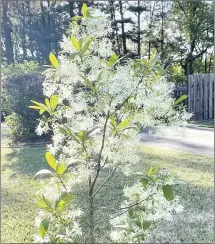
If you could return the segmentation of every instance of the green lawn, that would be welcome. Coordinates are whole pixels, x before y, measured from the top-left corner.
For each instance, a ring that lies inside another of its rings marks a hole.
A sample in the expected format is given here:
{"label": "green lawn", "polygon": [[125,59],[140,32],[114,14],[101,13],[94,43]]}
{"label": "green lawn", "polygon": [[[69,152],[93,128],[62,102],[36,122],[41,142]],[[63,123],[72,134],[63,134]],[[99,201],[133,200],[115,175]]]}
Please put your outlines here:
{"label": "green lawn", "polygon": [[198,127],[213,128],[214,128],[214,119],[209,119],[211,120],[199,121],[201,122],[197,121],[198,122],[194,121],[191,121],[191,123],[199,125],[198,126]]}
{"label": "green lawn", "polygon": [[[170,223],[164,223],[154,231],[157,233],[151,237],[151,242],[157,242],[174,243],[178,242],[187,243],[213,243],[213,171],[213,158],[188,153],[178,152],[173,152],[141,146],[140,153],[143,159],[142,162],[133,169],[137,171],[144,170],[147,165],[158,165],[168,169],[179,178],[188,183],[177,188],[177,193],[182,196],[183,202],[185,209],[184,213],[175,217],[174,221]],[[34,203],[35,197],[35,193],[40,187],[38,181],[32,181],[33,175],[40,169],[47,168],[44,157],[44,149],[38,149],[36,148],[15,150],[4,148],[2,150],[2,238],[2,243],[31,243],[34,230],[34,220],[37,208]],[[103,201],[110,204],[110,206],[116,202],[116,196],[119,197],[123,184],[128,183],[133,183],[134,179],[127,179],[123,177],[121,173],[117,173],[114,179],[114,184],[109,183],[105,188],[107,191],[104,195]],[[106,241],[104,236],[102,240]]]}
{"label": "green lawn", "polygon": [[1,195],[2,203],[1,215],[2,219],[1,224],[1,232],[2,230],[1,241],[3,243],[32,243],[32,235],[34,232],[34,220],[37,207],[35,203],[35,194],[38,189],[40,189],[38,182],[32,180],[32,178],[39,169],[44,168],[45,163],[44,156],[44,149],[38,149],[34,148],[28,149],[20,149],[14,150],[6,148],[1,148],[1,162],[2,166],[1,175]]}
{"label": "green lawn", "polygon": [[213,128],[214,128],[214,123],[210,123],[206,124],[200,124],[199,127]]}

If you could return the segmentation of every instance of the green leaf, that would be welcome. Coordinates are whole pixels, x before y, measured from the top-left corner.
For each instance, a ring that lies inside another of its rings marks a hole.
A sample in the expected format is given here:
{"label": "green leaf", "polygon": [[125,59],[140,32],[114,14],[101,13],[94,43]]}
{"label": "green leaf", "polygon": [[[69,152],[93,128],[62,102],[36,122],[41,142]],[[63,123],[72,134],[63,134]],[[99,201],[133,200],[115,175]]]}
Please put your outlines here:
{"label": "green leaf", "polygon": [[48,218],[46,218],[42,220],[40,224],[39,231],[39,236],[44,239],[45,236],[47,232],[49,227],[50,221]]}
{"label": "green leaf", "polygon": [[38,108],[36,109],[40,110],[40,112],[39,110],[40,114],[44,113],[46,110],[49,114],[50,112],[49,108],[45,105],[41,103],[31,100],[31,102],[37,105],[36,108],[38,105]]}
{"label": "green leaf", "polygon": [[77,39],[73,36],[71,36],[71,40],[74,47],[76,51],[80,51],[80,45]]}
{"label": "green leaf", "polygon": [[94,37],[91,37],[89,40],[88,39],[82,49],[82,53],[84,54],[88,49],[91,43],[94,39]]}
{"label": "green leaf", "polygon": [[81,130],[83,131],[79,131],[77,135],[78,138],[82,141],[84,141],[86,139],[87,135],[87,131]]}
{"label": "green leaf", "polygon": [[58,213],[62,211],[73,198],[73,195],[70,193],[66,192],[64,193],[63,193],[59,200],[56,202],[55,207],[55,208]]}
{"label": "green leaf", "polygon": [[158,166],[154,168],[153,171],[153,175],[157,174],[160,169],[160,166]]}
{"label": "green leaf", "polygon": [[33,109],[40,110],[42,108],[39,106],[28,106],[28,107]]}
{"label": "green leaf", "polygon": [[151,225],[152,223],[149,221],[143,220],[142,223],[142,228],[143,230],[147,230]]}
{"label": "green leaf", "polygon": [[175,107],[177,105],[184,100],[188,98],[188,95],[185,94],[183,95],[178,99],[176,100],[173,106]]}
{"label": "green leaf", "polygon": [[97,79],[97,81],[100,81],[102,77],[102,73],[104,72],[101,71],[98,76]]}
{"label": "green leaf", "polygon": [[124,120],[119,124],[119,129],[123,129],[129,125],[131,121],[131,119],[129,118]]}
{"label": "green leaf", "polygon": [[109,118],[111,122],[114,127],[117,127],[117,122],[115,117],[114,114],[109,117]]}
{"label": "green leaf", "polygon": [[82,16],[76,16],[72,17],[72,20],[81,20],[82,18]]}
{"label": "green leaf", "polygon": [[90,89],[94,89],[94,87],[90,80],[87,78],[81,75],[80,75],[83,79],[86,86],[90,88]]}
{"label": "green leaf", "polygon": [[113,66],[116,61],[118,60],[118,57],[115,53],[109,58],[108,63],[109,66]]}
{"label": "green leaf", "polygon": [[182,185],[187,184],[183,181],[179,180],[173,180],[172,185]]}
{"label": "green leaf", "polygon": [[55,110],[58,104],[59,98],[57,95],[52,95],[50,99],[50,106],[52,110]]}
{"label": "green leaf", "polygon": [[69,54],[69,56],[72,60],[73,59],[78,55],[78,52],[74,52],[74,53]]}
{"label": "green leaf", "polygon": [[39,114],[42,115],[46,110],[42,108],[41,110],[40,108]]}
{"label": "green leaf", "polygon": [[45,98],[45,102],[46,106],[50,109],[50,103],[48,98]]}
{"label": "green leaf", "polygon": [[57,59],[53,53],[51,52],[49,56],[49,59],[51,63],[53,66],[54,67],[57,69],[59,66],[58,60]]}
{"label": "green leaf", "polygon": [[139,232],[132,236],[134,240],[136,237],[138,239],[145,240],[146,236],[146,233],[144,232]]}
{"label": "green leaf", "polygon": [[82,14],[84,18],[87,18],[88,16],[88,8],[86,3],[85,2],[82,6]]}
{"label": "green leaf", "polygon": [[54,157],[50,152],[46,152],[45,156],[47,161],[51,168],[53,168],[56,172],[57,167],[57,163],[55,158]]}
{"label": "green leaf", "polygon": [[134,210],[132,208],[128,210],[128,214],[131,219],[134,215]]}
{"label": "green leaf", "polygon": [[59,163],[57,163],[56,173],[59,175],[62,175],[67,169],[68,168],[64,165]]}
{"label": "green leaf", "polygon": [[150,180],[150,178],[146,177],[144,177],[140,179],[140,183],[145,187],[147,186]]}
{"label": "green leaf", "polygon": [[172,191],[172,186],[167,184],[168,185],[164,185],[162,188],[164,196],[166,199],[166,200],[171,201],[174,199],[173,190]]}
{"label": "green leaf", "polygon": [[151,177],[149,176],[153,175],[153,167],[151,165],[149,169],[148,168],[147,176]]}
{"label": "green leaf", "polygon": [[52,208],[50,201],[45,197],[42,195],[41,197],[39,194],[38,199],[38,201],[36,202],[38,205],[40,207],[44,209],[51,210]]}
{"label": "green leaf", "polygon": [[141,227],[141,222],[139,218],[138,218],[134,220],[134,222],[140,229]]}
{"label": "green leaf", "polygon": [[39,171],[34,175],[33,179],[37,177],[38,176],[44,176],[51,175],[54,173],[52,172],[51,171],[46,169],[43,169]]}
{"label": "green leaf", "polygon": [[78,136],[77,138],[74,133],[71,131],[69,127],[65,126],[63,127],[61,127],[59,128],[61,132],[71,137],[78,143],[80,143],[79,138],[78,140]]}
{"label": "green leaf", "polygon": [[42,103],[37,102],[32,100],[30,100],[31,102],[41,107],[42,108],[47,109],[47,107]]}

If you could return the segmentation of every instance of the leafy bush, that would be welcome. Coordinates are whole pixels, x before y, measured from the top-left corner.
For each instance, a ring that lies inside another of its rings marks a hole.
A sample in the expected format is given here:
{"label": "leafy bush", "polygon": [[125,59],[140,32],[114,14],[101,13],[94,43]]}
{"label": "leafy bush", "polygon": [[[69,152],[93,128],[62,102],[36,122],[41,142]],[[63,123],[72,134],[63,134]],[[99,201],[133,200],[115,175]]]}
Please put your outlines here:
{"label": "leafy bush", "polygon": [[14,138],[20,140],[32,139],[37,137],[35,130],[37,124],[38,114],[27,107],[29,106],[30,100],[35,99],[39,101],[45,100],[44,99],[42,88],[43,77],[41,74],[42,69],[36,64],[32,62],[27,63],[11,65],[3,68],[2,91],[2,95],[1,99],[3,116],[6,117],[6,123],[9,127],[11,131]]}
{"label": "leafy bush", "polygon": [[6,123],[10,129],[13,136],[18,139],[26,138],[30,138],[30,135],[28,134],[31,134],[32,137],[34,137],[34,133],[31,133],[30,132],[28,128],[29,126],[26,119],[22,116],[14,112],[11,112],[13,113],[6,117]]}
{"label": "leafy bush", "polygon": [[186,75],[185,77],[184,72],[182,68],[179,64],[175,64],[170,66],[166,69],[168,76],[169,74],[169,79],[168,79],[169,81],[177,84],[180,83],[184,83],[186,80]]}
{"label": "leafy bush", "polygon": [[[88,9],[86,4],[83,4],[82,11],[83,16],[75,16],[71,27],[72,33],[71,37],[64,37],[61,45],[62,49],[57,58],[53,53],[49,54],[52,67],[45,72],[44,93],[47,97],[44,103],[32,100],[31,108],[39,112],[41,116],[40,122],[37,128],[37,133],[41,135],[50,130],[53,131],[52,144],[48,144],[48,150],[45,155],[48,164],[51,170],[41,169],[34,177],[38,177],[44,175],[52,177],[37,194],[37,204],[40,209],[35,222],[37,229],[34,239],[36,243],[110,243],[110,237],[116,240],[114,233],[105,240],[103,236],[110,230],[119,233],[118,229],[122,229],[121,236],[117,237],[117,242],[138,243],[147,239],[148,232],[167,215],[182,209],[178,203],[180,199],[173,195],[172,182],[168,173],[161,171],[157,168],[150,168],[146,175],[141,175],[140,183],[127,187],[123,194],[128,200],[122,203],[122,207],[114,210],[102,199],[108,188],[104,187],[108,181],[114,183],[113,176],[117,171],[133,175],[132,168],[141,161],[137,150],[140,139],[139,135],[140,127],[159,125],[165,126],[167,122],[163,118],[168,119],[168,126],[185,126],[190,116],[184,109],[176,110],[179,101],[175,101],[172,97],[172,86],[163,75],[164,71],[159,63],[159,56],[154,53],[149,60],[145,58],[122,60],[126,57],[120,57],[113,53],[112,43],[106,38],[112,32],[109,19],[96,10]],[[109,223],[109,230],[102,223]],[[116,219],[121,214],[124,219]],[[123,216],[125,211],[131,214]],[[117,222],[109,222],[115,218]],[[99,17],[92,14],[99,13]],[[82,190],[77,186],[81,184]],[[102,205],[97,201],[101,199]]]}

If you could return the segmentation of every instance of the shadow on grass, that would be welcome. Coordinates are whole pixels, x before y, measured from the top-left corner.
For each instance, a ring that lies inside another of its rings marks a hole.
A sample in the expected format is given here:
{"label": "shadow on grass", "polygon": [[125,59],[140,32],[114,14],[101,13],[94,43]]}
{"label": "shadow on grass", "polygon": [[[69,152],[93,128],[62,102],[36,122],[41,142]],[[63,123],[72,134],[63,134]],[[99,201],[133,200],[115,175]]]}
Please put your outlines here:
{"label": "shadow on grass", "polygon": [[[185,208],[185,212],[181,215],[175,217],[173,223],[162,222],[158,227],[159,231],[154,234],[152,242],[168,242],[175,243],[179,241],[185,243],[191,242],[196,243],[213,243],[213,218],[209,218],[213,213],[213,184],[211,180],[213,177],[213,162],[212,158],[188,153],[169,152],[164,150],[160,150],[140,147],[140,156],[143,158],[140,164],[132,166],[133,173],[139,171],[144,172],[149,165],[158,165],[176,173],[180,179],[186,174],[185,181],[186,185],[179,186],[175,188],[177,195],[182,196],[182,202]],[[4,155],[7,161],[3,166],[5,173],[7,169],[11,170],[6,179],[8,180],[7,185],[3,184],[2,195],[5,208],[3,214],[3,220],[4,224],[3,233],[5,242],[11,242],[10,236],[14,236],[12,242],[20,242],[24,240],[29,243],[31,237],[27,236],[23,226],[26,218],[29,226],[25,227],[31,229],[28,235],[33,235],[33,224],[28,221],[30,216],[32,221],[35,209],[34,203],[35,185],[28,180],[39,170],[45,168],[49,168],[44,158],[45,148],[24,148]],[[97,242],[110,243],[109,235],[110,227],[108,219],[114,213],[113,209],[119,208],[123,199],[123,190],[124,186],[131,186],[138,180],[137,176],[133,176],[125,177],[122,171],[118,170],[110,181],[106,184],[95,198],[95,205],[97,209],[95,212],[95,221],[101,221],[103,222],[95,227],[95,237]],[[86,195],[88,192],[87,183],[89,178],[81,171],[82,182],[72,185],[72,192]],[[76,242],[82,242],[89,243],[88,235],[89,230],[86,224],[83,224],[83,239],[77,239]],[[73,204],[87,209],[88,203],[83,198],[75,197]],[[106,177],[110,172],[106,168],[101,174],[99,178],[97,187]],[[11,213],[16,216],[16,220],[9,218]],[[87,217],[83,215],[83,221],[87,222]],[[16,223],[19,218],[21,227]],[[200,176],[202,172],[206,174],[204,177]],[[205,184],[209,176],[209,183]],[[162,236],[158,233],[164,233]]]}
{"label": "shadow on grass", "polygon": [[24,175],[33,176],[37,171],[41,169],[48,168],[48,166],[45,159],[45,149],[43,148],[20,148],[22,149],[17,149],[7,154],[6,155],[7,164],[3,164],[2,168],[3,172],[6,168],[8,168],[14,171],[14,175],[11,175],[11,177],[20,177],[20,174]]}
{"label": "shadow on grass", "polygon": [[189,169],[199,171],[199,173],[204,172],[213,173],[213,158],[208,156],[201,155],[188,152],[176,151],[169,151],[166,149],[161,149],[159,150],[152,147],[148,147],[140,146],[139,149],[139,155],[143,158],[142,162],[145,163],[145,161],[155,164],[156,164],[157,161],[161,167],[167,165],[169,161],[173,167],[174,166],[177,171],[177,167],[184,168],[184,170]]}
{"label": "shadow on grass", "polygon": [[[213,241],[213,191],[210,189],[192,184],[187,181],[185,185],[177,186],[175,188],[175,194],[181,196],[183,205],[185,209],[184,213],[177,215],[173,218],[174,222],[162,222],[161,225],[158,225],[159,231],[169,233],[168,238],[157,237],[156,232],[150,243],[160,241],[163,243],[176,243],[178,239],[185,243],[191,242],[198,243],[207,243]],[[123,200],[124,200],[123,193],[124,186],[131,186],[139,179],[135,176],[125,177],[122,171],[118,170],[110,182],[109,180],[96,197],[94,203],[97,209],[95,212],[95,222],[100,221],[102,222],[95,227],[95,234],[96,242],[101,243],[110,243],[109,234],[110,236],[110,225],[108,220],[114,213],[116,214],[119,212],[111,210],[119,208]],[[80,194],[87,194],[87,185],[85,180],[82,184],[75,184],[73,188]],[[75,197],[75,205],[87,207],[87,203],[83,198]],[[101,175],[98,183],[101,183],[105,178],[104,176],[108,174],[106,169]],[[86,237],[86,239],[77,239],[76,242],[88,243],[90,238]],[[83,229],[86,236],[89,231],[88,225],[83,225]],[[144,171],[146,167],[143,165],[142,167],[138,167],[138,169]],[[84,216],[83,220],[87,221],[88,217]]]}

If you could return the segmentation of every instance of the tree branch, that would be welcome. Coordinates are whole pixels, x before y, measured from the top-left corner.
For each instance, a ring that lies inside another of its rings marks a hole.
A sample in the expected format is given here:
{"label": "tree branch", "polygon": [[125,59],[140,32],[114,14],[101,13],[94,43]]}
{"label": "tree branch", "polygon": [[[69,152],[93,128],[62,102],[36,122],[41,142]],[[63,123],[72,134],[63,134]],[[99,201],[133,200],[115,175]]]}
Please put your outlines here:
{"label": "tree branch", "polygon": [[90,188],[89,195],[92,196],[92,194],[97,178],[98,178],[101,166],[101,160],[102,154],[104,147],[105,139],[107,124],[108,120],[110,116],[110,111],[108,111],[105,122],[103,132],[102,143],[99,155],[98,164],[96,175]]}
{"label": "tree branch", "polygon": [[95,196],[98,192],[105,184],[111,177],[114,173],[118,167],[119,165],[118,163],[116,166],[106,179],[105,182],[104,180],[102,184],[101,182],[101,184],[97,189],[93,195],[94,198]]}
{"label": "tree branch", "polygon": [[143,200],[132,205],[124,208],[118,209],[121,210],[126,209],[126,210],[108,219],[101,221],[97,221],[99,222],[95,223],[95,225],[99,224],[105,221],[106,222],[119,216],[125,213],[130,209],[135,206],[141,203],[146,200],[147,200],[154,195],[156,194],[154,193],[152,194],[145,199],[143,199]]}

